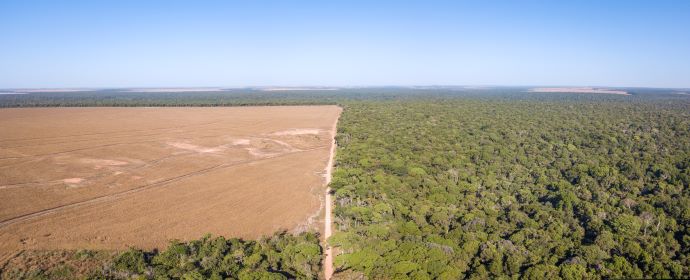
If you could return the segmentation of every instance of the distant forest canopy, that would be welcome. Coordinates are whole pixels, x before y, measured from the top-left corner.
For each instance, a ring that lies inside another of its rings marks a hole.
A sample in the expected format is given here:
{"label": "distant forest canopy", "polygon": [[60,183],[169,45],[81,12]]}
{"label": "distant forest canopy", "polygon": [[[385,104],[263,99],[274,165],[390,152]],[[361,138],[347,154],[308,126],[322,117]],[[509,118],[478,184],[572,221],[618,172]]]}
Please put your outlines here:
{"label": "distant forest canopy", "polygon": [[[0,95],[0,107],[66,106],[213,106],[338,104],[345,109],[338,123],[336,165],[333,176],[335,234],[329,241],[340,254],[335,258],[336,279],[503,279],[689,278],[690,270],[690,97],[673,90],[625,89],[632,95],[532,93],[517,88],[457,89],[362,88],[333,91],[268,92],[241,90],[234,92],[178,93],[128,93],[86,92]],[[323,251],[315,234],[279,234],[255,242],[207,237],[197,241],[176,244],[163,252],[126,251],[103,266],[109,278],[164,276],[175,279],[279,279],[292,278],[317,279],[318,257]],[[20,271],[7,271],[3,275],[33,275]]]}

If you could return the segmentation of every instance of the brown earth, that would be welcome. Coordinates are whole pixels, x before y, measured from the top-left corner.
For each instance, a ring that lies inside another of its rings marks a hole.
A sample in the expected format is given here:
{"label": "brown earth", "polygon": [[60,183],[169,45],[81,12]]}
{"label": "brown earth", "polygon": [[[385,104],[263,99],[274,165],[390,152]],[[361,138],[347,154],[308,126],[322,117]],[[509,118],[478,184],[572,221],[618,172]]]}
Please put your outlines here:
{"label": "brown earth", "polygon": [[341,110],[338,106],[286,106],[280,107],[190,108],[62,108],[0,109],[0,260],[6,259],[22,250],[49,249],[123,249],[133,245],[144,249],[163,248],[170,239],[196,239],[207,233],[237,237],[254,238],[281,230],[299,231],[318,226],[309,224],[320,212],[325,187],[323,173],[328,162],[332,141],[331,130]]}

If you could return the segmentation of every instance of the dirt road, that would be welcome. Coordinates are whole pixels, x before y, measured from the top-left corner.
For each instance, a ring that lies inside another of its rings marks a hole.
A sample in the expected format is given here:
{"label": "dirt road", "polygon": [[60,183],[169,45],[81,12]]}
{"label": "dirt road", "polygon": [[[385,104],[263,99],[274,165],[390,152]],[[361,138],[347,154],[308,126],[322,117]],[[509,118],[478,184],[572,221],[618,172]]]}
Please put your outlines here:
{"label": "dirt road", "polygon": [[[324,237],[326,241],[326,246],[324,264],[324,275],[326,280],[331,279],[333,272],[333,254],[332,249],[327,240],[332,234],[332,204],[331,191],[329,187],[327,187],[325,195],[325,208]],[[329,160],[326,169],[325,177],[326,181],[326,185],[330,184],[332,177],[333,162],[335,154],[336,144],[335,138],[337,131],[337,118],[331,130],[331,135],[332,141],[329,156]]]}

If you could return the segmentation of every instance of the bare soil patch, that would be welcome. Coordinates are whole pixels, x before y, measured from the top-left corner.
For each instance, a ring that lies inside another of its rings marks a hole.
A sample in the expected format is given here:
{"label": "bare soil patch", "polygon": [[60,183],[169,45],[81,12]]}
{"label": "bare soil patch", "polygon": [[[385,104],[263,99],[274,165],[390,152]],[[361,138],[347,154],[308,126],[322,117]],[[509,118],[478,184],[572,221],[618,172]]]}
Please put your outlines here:
{"label": "bare soil patch", "polygon": [[223,89],[221,88],[140,88],[136,89],[128,89],[124,91],[131,92],[137,92],[160,93],[168,93],[173,92],[173,93],[196,92],[214,92],[223,91]]}
{"label": "bare soil patch", "polygon": [[331,130],[341,110],[338,106],[286,106],[280,107],[205,108],[41,108],[0,110],[0,188],[0,260],[8,258],[20,250],[81,249],[122,249],[132,246],[148,249],[164,247],[170,239],[195,239],[207,233],[244,238],[255,238],[284,229],[295,229],[320,211],[322,196],[325,190],[324,167],[328,164],[332,141]]}
{"label": "bare soil patch", "polygon": [[586,87],[557,87],[553,88],[534,88],[529,90],[529,92],[542,93],[582,93],[603,94],[631,95],[628,92],[621,90],[606,89]]}
{"label": "bare soil patch", "polygon": [[115,256],[115,252],[103,251],[77,250],[56,251],[52,250],[38,250],[34,251],[21,251],[5,263],[0,271],[0,279],[97,279],[102,276],[105,268],[104,263],[108,262]]}

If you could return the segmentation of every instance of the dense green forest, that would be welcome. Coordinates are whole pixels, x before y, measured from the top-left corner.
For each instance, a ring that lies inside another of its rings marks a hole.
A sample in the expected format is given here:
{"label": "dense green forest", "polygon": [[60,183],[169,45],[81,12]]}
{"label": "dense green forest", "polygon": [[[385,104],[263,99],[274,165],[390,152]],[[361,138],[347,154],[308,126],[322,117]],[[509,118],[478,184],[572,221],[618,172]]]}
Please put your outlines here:
{"label": "dense green forest", "polygon": [[[636,90],[629,96],[585,94],[546,94],[524,93],[522,89],[502,88],[488,90],[379,88],[321,92],[292,92],[272,93],[249,91],[222,93],[124,93],[104,92],[12,95],[0,96],[0,107],[69,106],[211,106],[340,104],[344,109],[338,124],[336,166],[331,185],[334,193],[336,232],[329,241],[337,250],[335,279],[502,279],[690,278],[690,97],[663,90]],[[134,278],[157,279],[322,279],[320,263],[322,250],[317,233],[294,235],[279,233],[256,241],[207,237],[191,242],[173,242],[167,250],[147,252],[133,249],[103,260],[103,264],[84,274],[66,274],[111,279]],[[38,279],[51,278],[50,270],[16,271],[6,266],[1,273]]]}
{"label": "dense green forest", "polygon": [[690,113],[689,103],[633,102],[620,98],[616,101],[533,101],[457,100],[402,102],[366,102],[347,104],[338,126],[336,167],[332,184],[336,196],[335,209],[336,233],[330,240],[343,253],[335,259],[343,278],[364,275],[374,279],[491,279],[516,277],[528,279],[639,278],[688,278],[690,271]]}

